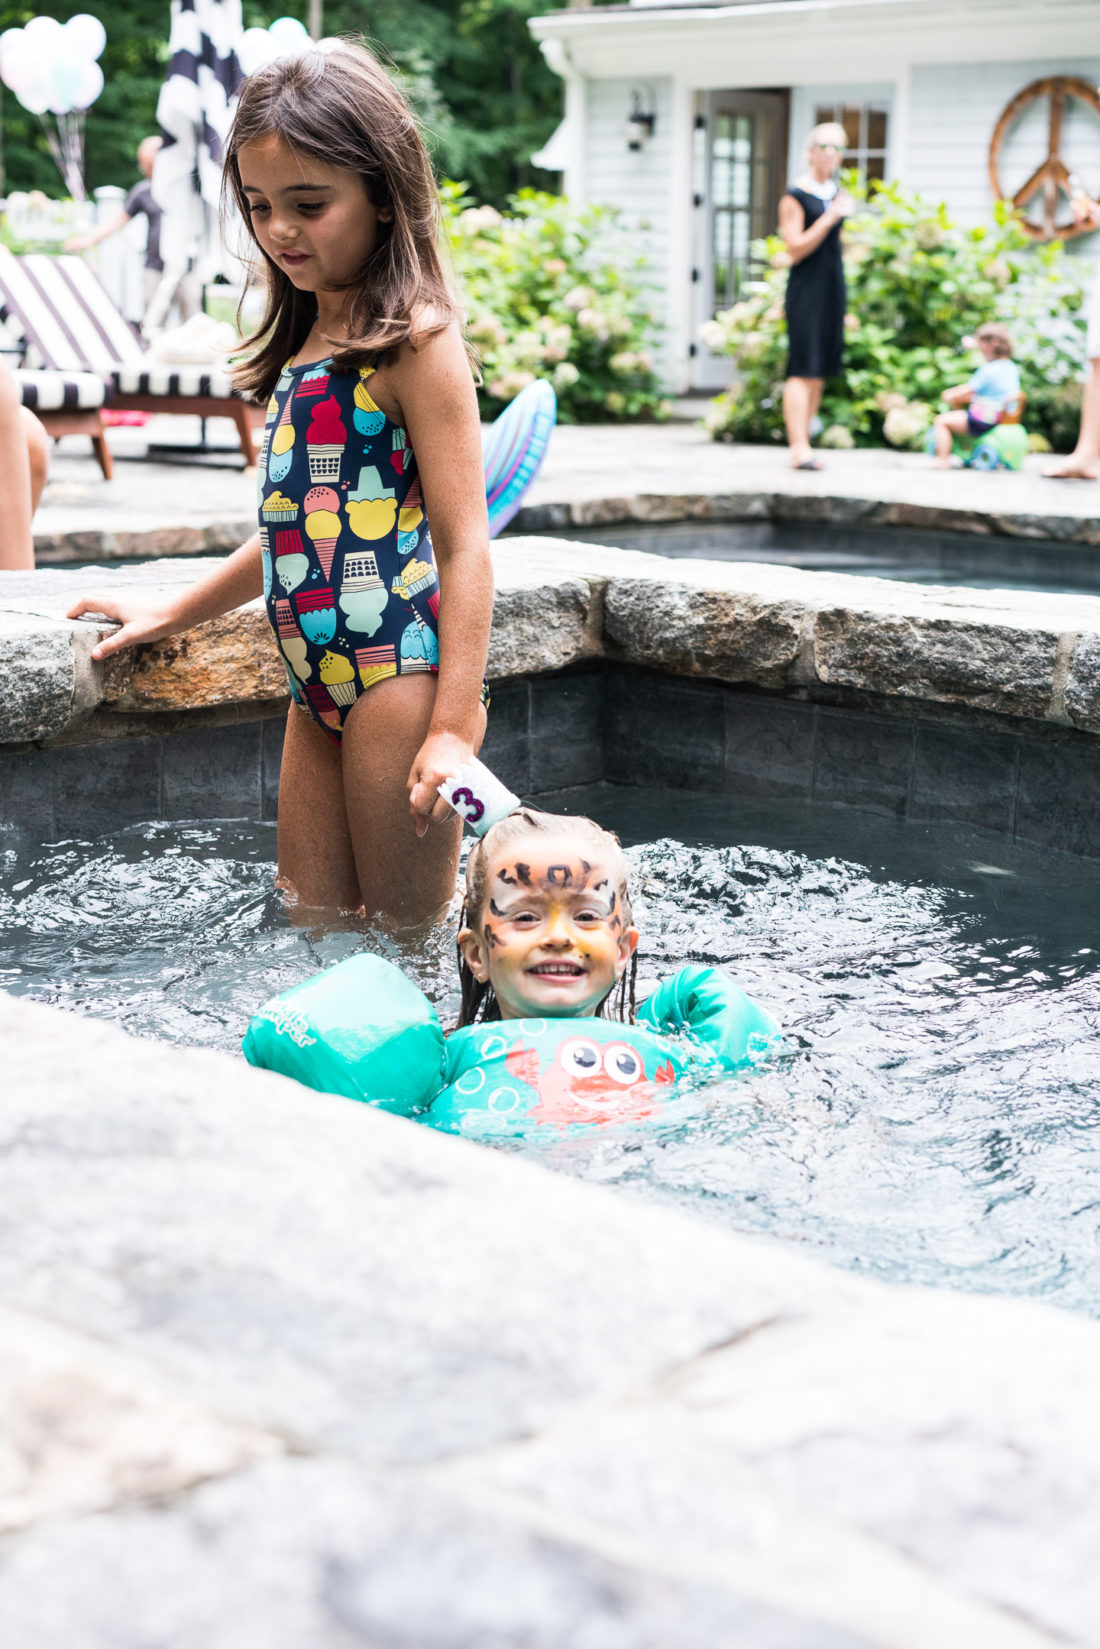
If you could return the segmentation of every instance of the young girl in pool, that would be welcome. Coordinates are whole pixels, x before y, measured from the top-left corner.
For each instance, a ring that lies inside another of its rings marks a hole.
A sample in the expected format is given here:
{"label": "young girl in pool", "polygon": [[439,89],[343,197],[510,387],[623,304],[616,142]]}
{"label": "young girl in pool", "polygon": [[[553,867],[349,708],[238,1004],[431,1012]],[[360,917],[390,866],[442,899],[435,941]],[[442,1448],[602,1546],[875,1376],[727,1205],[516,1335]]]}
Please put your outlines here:
{"label": "young girl in pool", "polygon": [[97,659],[208,620],[263,594],[292,690],[280,778],[278,846],[279,876],[308,907],[364,908],[409,923],[435,916],[452,896],[462,827],[436,788],[476,752],[484,732],[483,680],[493,602],[478,410],[458,309],[441,257],[437,189],[413,116],[388,76],[366,49],[343,42],[277,61],[245,81],[227,146],[226,190],[245,218],[266,270],[269,302],[250,355],[235,371],[240,392],[269,404],[259,470],[260,530],[214,571],[162,608],[96,593],[79,601],[69,616],[102,612],[123,626],[93,650]]}
{"label": "young girl in pool", "polygon": [[763,1058],[779,1037],[775,1021],[721,972],[703,967],[685,967],[636,1008],[634,998],[637,943],[625,860],[617,838],[587,818],[552,816],[522,806],[495,825],[471,848],[458,944],[462,1002],[457,1028],[446,1037],[430,1002],[396,967],[376,956],[356,955],[283,994],[255,1016],[244,1044],[249,1062],[288,1074],[321,1091],[340,1093],[407,1114],[441,1130],[483,1137],[628,1123],[636,1126],[662,1118],[681,1079],[710,1079]]}

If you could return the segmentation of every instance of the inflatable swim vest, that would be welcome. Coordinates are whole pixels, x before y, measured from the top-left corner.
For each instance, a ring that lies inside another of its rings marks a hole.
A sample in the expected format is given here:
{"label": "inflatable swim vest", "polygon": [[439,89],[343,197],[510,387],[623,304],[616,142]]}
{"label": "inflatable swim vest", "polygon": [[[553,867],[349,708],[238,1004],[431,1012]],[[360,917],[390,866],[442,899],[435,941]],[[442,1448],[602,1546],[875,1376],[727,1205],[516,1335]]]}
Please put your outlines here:
{"label": "inflatable swim vest", "polygon": [[639,1007],[635,1026],[598,1018],[521,1019],[474,1024],[445,1037],[432,1003],[394,964],[361,953],[273,998],[252,1020],[243,1045],[249,1063],[287,1075],[316,1090],[344,1095],[421,1121],[443,1131],[485,1139],[537,1132],[565,1133],[612,1124],[658,1120],[681,1082],[708,1080],[765,1058],[780,1037],[777,1023],[724,974],[706,967],[687,967],[664,983]]}

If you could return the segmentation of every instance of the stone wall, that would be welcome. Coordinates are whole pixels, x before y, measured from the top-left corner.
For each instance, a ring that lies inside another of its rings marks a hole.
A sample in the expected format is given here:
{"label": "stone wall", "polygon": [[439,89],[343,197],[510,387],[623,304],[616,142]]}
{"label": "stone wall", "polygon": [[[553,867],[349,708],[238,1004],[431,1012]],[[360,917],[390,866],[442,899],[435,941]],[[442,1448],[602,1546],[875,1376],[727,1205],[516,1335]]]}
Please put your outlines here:
{"label": "stone wall", "polygon": [[[747,563],[676,560],[585,544],[531,537],[495,545],[498,594],[489,668],[496,695],[486,756],[529,793],[602,778],[792,795],[967,822],[1078,852],[1100,851],[1100,598],[921,586]],[[284,679],[260,603],[100,667],[91,663],[90,650],[106,626],[63,616],[79,590],[156,589],[190,581],[203,563],[158,562],[130,570],[0,574],[0,811],[50,829],[75,828],[80,808],[96,828],[95,792],[128,797],[129,818],[210,816],[211,798],[224,816],[271,816],[277,779]],[[628,671],[668,684],[623,690],[595,682],[590,673]]]}

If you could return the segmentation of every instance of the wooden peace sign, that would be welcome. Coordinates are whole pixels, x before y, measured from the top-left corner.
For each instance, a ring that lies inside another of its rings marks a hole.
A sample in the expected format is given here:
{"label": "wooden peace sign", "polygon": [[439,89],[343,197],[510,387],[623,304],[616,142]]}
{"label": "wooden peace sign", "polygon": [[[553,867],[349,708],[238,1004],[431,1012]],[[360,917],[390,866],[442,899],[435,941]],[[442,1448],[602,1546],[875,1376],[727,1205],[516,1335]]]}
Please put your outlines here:
{"label": "wooden peace sign", "polygon": [[[1062,223],[1055,221],[1060,192],[1072,197],[1077,194],[1077,180],[1073,179],[1060,154],[1066,99],[1076,99],[1086,104],[1100,120],[1100,97],[1095,86],[1080,78],[1057,76],[1034,81],[1014,97],[1001,114],[994,131],[989,154],[989,173],[994,195],[999,201],[1008,198],[1021,213],[1042,189],[1043,202],[1041,223],[1023,220],[1023,229],[1036,240],[1070,239],[1095,227],[1090,218]],[[1006,134],[1026,107],[1049,98],[1048,154],[1021,187],[1010,197],[1005,196],[998,174],[998,162]]]}

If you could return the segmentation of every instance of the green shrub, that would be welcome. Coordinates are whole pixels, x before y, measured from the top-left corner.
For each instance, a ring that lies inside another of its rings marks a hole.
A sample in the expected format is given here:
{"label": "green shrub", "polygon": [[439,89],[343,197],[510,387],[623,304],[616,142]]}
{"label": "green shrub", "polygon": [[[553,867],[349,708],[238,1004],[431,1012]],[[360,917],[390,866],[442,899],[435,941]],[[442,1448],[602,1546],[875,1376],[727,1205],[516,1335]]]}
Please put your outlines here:
{"label": "green shrub", "polygon": [[[1008,208],[997,207],[994,224],[961,229],[943,204],[933,207],[895,185],[874,184],[869,200],[851,176],[845,182],[861,203],[845,229],[845,262],[848,296],[844,377],[827,382],[820,415],[836,446],[838,429],[846,429],[854,445],[920,446],[943,389],[968,377],[979,361],[963,349],[963,338],[994,318],[1010,326],[1027,401],[1024,423],[1058,450],[1069,450],[1076,436],[1085,348],[1081,285],[1060,243],[1040,246],[1028,239]],[[789,258],[779,237],[770,237],[759,250],[772,267],[751,295],[702,329],[709,348],[732,355],[738,379],[713,405],[707,422],[716,438],[743,441],[783,441],[782,398],[787,346],[783,301]]]}
{"label": "green shrub", "polygon": [[663,416],[666,412],[651,352],[656,328],[646,302],[643,255],[627,244],[611,210],[598,207],[573,208],[564,199],[529,189],[512,198],[505,218],[490,207],[473,205],[458,184],[443,185],[445,216],[468,312],[470,337],[481,356],[483,381],[480,393],[483,415],[491,418],[535,377],[548,377],[557,391],[560,421],[570,423]]}

